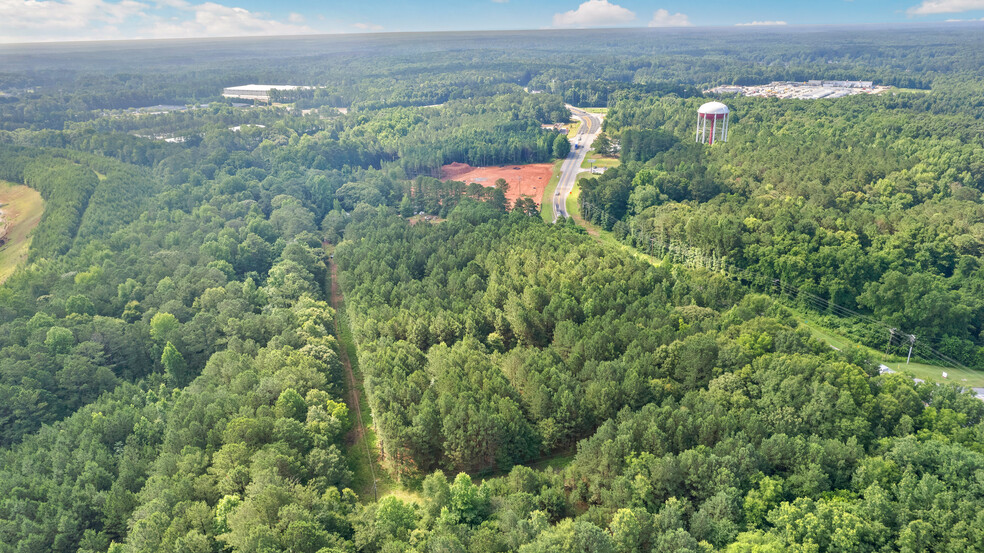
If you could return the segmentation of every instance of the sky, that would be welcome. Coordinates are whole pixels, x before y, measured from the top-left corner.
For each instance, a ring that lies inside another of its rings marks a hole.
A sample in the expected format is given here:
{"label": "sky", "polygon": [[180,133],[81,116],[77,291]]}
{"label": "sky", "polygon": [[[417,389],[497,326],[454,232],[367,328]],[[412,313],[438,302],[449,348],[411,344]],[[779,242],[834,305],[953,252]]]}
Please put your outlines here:
{"label": "sky", "polygon": [[0,43],[48,42],[53,41],[254,36],[338,33],[622,27],[753,26],[836,25],[884,23],[906,23],[984,20],[984,0],[757,0],[741,2],[722,0],[357,0],[335,1],[265,0],[0,0]]}

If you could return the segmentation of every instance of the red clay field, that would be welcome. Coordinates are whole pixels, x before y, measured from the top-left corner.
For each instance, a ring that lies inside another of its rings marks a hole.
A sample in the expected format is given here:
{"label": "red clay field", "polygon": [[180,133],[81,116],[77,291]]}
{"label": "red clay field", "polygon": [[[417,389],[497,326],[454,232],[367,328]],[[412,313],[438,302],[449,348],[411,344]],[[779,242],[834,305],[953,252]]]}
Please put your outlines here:
{"label": "red clay field", "polygon": [[442,167],[442,179],[461,181],[467,183],[475,182],[487,187],[493,187],[496,180],[502,177],[510,185],[506,197],[511,203],[523,195],[531,196],[539,208],[544,188],[548,185],[553,173],[553,163],[547,163],[482,167],[474,167],[461,163],[455,163]]}

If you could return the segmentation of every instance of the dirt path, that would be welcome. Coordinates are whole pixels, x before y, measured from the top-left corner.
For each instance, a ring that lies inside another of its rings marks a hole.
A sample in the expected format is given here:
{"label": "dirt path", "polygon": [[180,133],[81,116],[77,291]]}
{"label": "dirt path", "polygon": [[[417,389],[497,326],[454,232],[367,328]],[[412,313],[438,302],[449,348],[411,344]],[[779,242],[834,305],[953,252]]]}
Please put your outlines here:
{"label": "dirt path", "polygon": [[348,404],[351,412],[356,413],[356,423],[346,436],[346,443],[350,446],[356,446],[361,441],[365,446],[370,472],[372,478],[374,496],[378,501],[378,495],[374,462],[371,447],[366,436],[364,422],[361,409],[360,383],[356,379],[352,366],[347,347],[340,339],[341,333],[338,314],[343,310],[344,300],[338,285],[337,266],[333,261],[329,260],[331,275],[331,303],[337,312],[334,318],[335,335],[339,338],[339,356],[345,371],[348,390]]}

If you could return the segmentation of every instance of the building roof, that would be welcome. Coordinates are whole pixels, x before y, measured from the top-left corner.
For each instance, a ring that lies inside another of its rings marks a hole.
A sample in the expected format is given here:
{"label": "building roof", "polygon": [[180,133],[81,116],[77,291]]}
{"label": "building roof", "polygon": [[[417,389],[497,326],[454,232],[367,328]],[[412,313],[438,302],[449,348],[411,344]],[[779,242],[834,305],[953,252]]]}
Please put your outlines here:
{"label": "building roof", "polygon": [[244,91],[267,92],[274,90],[290,90],[304,88],[309,88],[309,87],[294,85],[271,85],[250,84],[232,87],[228,87],[224,90]]}
{"label": "building roof", "polygon": [[724,104],[716,101],[706,103],[701,106],[698,111],[699,114],[728,114],[730,111],[728,107]]}

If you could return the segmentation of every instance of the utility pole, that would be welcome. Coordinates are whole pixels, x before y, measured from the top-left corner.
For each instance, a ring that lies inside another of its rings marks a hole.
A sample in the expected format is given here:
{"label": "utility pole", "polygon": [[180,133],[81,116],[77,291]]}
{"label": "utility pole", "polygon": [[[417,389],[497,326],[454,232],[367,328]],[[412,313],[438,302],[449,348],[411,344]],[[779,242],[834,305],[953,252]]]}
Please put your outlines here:
{"label": "utility pole", "polygon": [[916,340],[916,336],[914,335],[909,335],[910,341],[910,346],[907,358],[907,360],[906,364],[908,365],[911,358],[912,351]]}
{"label": "utility pole", "polygon": [[889,352],[891,349],[891,347],[893,343],[893,340],[896,329],[891,327],[890,332],[890,339],[888,345]]}

